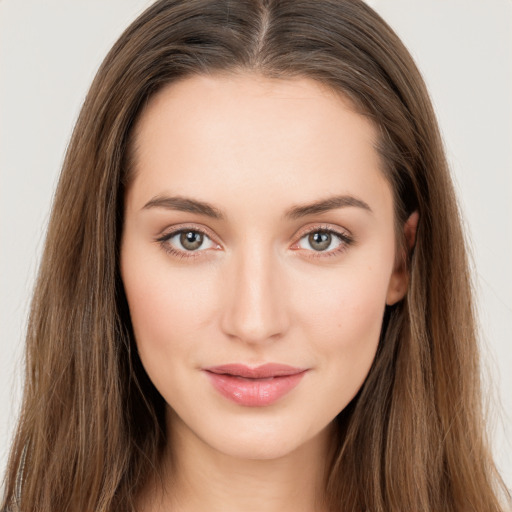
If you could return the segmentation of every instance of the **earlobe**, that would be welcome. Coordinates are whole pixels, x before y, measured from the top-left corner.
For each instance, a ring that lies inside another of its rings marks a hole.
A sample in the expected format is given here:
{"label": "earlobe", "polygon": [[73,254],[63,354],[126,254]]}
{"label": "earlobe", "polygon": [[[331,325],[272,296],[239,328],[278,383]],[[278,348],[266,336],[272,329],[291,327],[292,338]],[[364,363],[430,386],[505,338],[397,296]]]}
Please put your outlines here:
{"label": "earlobe", "polygon": [[[397,263],[390,280],[386,300],[386,305],[390,306],[395,304],[399,301],[403,299],[407,292],[409,280],[409,269],[407,263],[407,254],[403,253]],[[416,210],[408,218],[404,225],[404,237],[407,251],[410,252],[414,247],[416,240],[416,235],[419,218],[419,214]]]}

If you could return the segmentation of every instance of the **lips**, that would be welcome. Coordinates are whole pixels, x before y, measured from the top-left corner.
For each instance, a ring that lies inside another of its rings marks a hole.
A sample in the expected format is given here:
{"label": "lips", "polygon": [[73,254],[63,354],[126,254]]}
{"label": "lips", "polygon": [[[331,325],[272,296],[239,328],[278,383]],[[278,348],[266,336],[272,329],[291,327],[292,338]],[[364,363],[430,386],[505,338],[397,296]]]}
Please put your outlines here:
{"label": "lips", "polygon": [[252,407],[268,406],[275,402],[294,389],[300,382],[308,369],[273,363],[269,363],[255,368],[239,364],[230,364],[205,368],[204,370],[214,388],[223,396],[240,405]]}

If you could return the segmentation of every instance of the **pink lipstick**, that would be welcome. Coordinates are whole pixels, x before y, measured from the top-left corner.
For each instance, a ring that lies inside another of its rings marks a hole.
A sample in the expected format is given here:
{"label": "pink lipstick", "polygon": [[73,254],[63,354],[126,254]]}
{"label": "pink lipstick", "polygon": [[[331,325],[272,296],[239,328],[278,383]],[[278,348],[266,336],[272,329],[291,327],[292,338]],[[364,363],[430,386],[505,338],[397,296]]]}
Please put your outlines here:
{"label": "pink lipstick", "polygon": [[214,388],[225,397],[241,405],[253,407],[258,407],[270,405],[278,400],[298,385],[308,369],[297,368],[282,364],[268,363],[255,368],[240,364],[230,364],[205,368],[204,369]]}

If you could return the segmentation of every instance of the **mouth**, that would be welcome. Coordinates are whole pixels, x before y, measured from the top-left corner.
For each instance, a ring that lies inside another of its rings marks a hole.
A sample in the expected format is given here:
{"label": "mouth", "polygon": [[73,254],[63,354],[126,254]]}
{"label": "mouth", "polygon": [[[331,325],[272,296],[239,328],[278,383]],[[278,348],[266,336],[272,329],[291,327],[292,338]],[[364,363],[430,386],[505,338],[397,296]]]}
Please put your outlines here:
{"label": "mouth", "polygon": [[301,381],[308,369],[273,363],[269,363],[255,368],[240,364],[232,364],[203,368],[214,388],[224,397],[242,406],[255,407],[261,407],[270,405],[292,391]]}

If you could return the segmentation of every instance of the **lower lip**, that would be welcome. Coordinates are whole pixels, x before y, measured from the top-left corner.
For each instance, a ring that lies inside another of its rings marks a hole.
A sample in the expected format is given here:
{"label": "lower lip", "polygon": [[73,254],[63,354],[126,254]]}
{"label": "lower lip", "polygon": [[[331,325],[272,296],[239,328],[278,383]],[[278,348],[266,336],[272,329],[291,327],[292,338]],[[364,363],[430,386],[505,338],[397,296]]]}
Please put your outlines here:
{"label": "lower lip", "polygon": [[306,371],[291,375],[260,379],[252,379],[224,374],[217,374],[207,371],[206,372],[214,388],[225,397],[240,405],[254,407],[260,407],[269,405],[275,402],[288,393],[297,386],[305,375]]}

